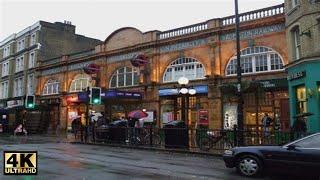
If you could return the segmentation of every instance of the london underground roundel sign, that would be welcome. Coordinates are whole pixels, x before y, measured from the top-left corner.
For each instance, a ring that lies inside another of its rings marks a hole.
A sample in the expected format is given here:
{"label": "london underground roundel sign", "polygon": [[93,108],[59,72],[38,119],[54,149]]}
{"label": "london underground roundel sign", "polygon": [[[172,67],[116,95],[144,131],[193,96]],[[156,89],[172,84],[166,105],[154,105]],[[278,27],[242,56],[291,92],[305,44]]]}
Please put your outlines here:
{"label": "london underground roundel sign", "polygon": [[90,74],[95,74],[99,72],[100,71],[100,67],[96,64],[92,64],[94,63],[90,64],[89,64],[86,66],[84,68],[85,73]]}
{"label": "london underground roundel sign", "polygon": [[148,62],[148,57],[146,55],[142,54],[137,54],[137,56],[136,54],[132,60],[131,58],[131,63],[134,67],[138,67],[145,66]]}

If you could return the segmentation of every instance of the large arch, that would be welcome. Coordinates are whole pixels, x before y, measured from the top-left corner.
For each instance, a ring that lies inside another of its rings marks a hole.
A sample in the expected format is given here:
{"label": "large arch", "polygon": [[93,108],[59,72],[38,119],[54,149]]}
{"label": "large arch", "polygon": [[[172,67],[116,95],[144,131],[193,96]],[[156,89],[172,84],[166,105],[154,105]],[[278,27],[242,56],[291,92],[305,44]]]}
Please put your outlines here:
{"label": "large arch", "polygon": [[126,87],[135,86],[139,84],[139,78],[138,71],[137,69],[133,67],[124,66],[115,70],[111,76],[109,83],[109,88],[110,88]]}
{"label": "large arch", "polygon": [[[255,46],[251,47],[248,47],[242,50],[241,51],[242,74],[253,74],[269,72],[278,71],[282,71],[283,69],[284,63],[283,59],[280,54],[271,48],[270,47],[260,46]],[[231,58],[230,59],[224,71],[226,76],[232,76],[237,74],[237,68],[236,55]]]}
{"label": "large arch", "polygon": [[204,66],[201,62],[194,58],[190,57],[180,57],[169,64],[164,72],[163,77],[163,82],[176,82],[181,77],[187,77],[189,80],[204,79],[206,74]]}
{"label": "large arch", "polygon": [[71,82],[69,89],[69,92],[79,92],[88,87],[91,87],[92,86],[91,81],[91,77],[89,75],[85,74],[77,74],[73,79]]}

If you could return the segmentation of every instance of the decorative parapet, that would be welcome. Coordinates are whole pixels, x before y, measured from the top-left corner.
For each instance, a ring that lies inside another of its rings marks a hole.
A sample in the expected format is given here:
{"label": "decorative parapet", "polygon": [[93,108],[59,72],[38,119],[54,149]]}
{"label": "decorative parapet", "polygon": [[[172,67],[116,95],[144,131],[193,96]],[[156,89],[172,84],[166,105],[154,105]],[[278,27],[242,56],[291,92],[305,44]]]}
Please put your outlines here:
{"label": "decorative parapet", "polygon": [[[233,15],[234,16],[230,16],[219,19],[215,19],[200,23],[183,27],[178,28],[158,33],[158,40],[168,39],[170,38],[177,37],[194,33],[203,31],[220,26],[221,27],[235,24],[235,16]],[[254,20],[258,20],[260,19],[278,15],[283,14],[284,16],[284,4],[280,4],[280,5],[273,6],[248,12],[239,14],[239,19],[240,23],[242,23]],[[215,23],[219,21],[219,23]]]}
{"label": "decorative parapet", "polygon": [[[275,16],[280,14],[284,14],[284,4],[279,4],[281,5],[278,5],[261,9],[256,10],[244,13],[239,14],[239,19],[240,23],[246,22],[249,21],[256,20],[268,17]],[[230,25],[235,24],[235,17],[234,15],[232,16],[225,17],[220,20],[220,26],[226,26]]]}
{"label": "decorative parapet", "polygon": [[163,40],[161,39],[166,39],[178,36],[181,36],[197,32],[202,31],[208,29],[208,25],[207,22],[203,22],[205,23],[200,23],[183,27],[182,27],[175,29],[162,32],[161,31],[158,35],[158,39]]}

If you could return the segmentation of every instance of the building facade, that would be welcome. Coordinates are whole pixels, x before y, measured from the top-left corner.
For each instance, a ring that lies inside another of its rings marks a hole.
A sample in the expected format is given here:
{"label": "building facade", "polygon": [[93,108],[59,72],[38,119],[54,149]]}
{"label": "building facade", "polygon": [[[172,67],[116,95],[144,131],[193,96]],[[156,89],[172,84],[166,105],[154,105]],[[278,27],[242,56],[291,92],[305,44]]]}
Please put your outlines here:
{"label": "building facade", "polygon": [[[0,107],[10,110],[15,113],[11,115],[9,123],[13,126],[17,121],[21,120],[18,111],[23,109],[24,103],[24,97],[27,95],[35,95],[39,75],[36,71],[36,69],[43,60],[53,58],[67,53],[86,50],[92,48],[101,42],[95,39],[90,38],[75,34],[75,26],[68,22],[62,23],[58,22],[52,23],[41,21],[39,21],[23,30],[10,36],[2,41],[0,44]],[[40,112],[32,112],[34,115]],[[37,116],[31,116],[28,118],[35,117]]]}
{"label": "building facade", "polygon": [[320,70],[319,72],[320,64],[320,1],[314,0],[302,1],[304,0],[285,0],[286,12],[286,25],[287,39],[289,54],[289,63],[286,68],[288,72],[288,76],[290,100],[290,106],[291,122],[294,122],[296,115],[303,113],[313,113],[313,115],[307,118],[307,129],[311,132],[316,132],[320,131]]}
{"label": "building facade", "polygon": [[[194,127],[198,124],[204,124],[211,128],[231,128],[236,122],[236,107],[237,99],[234,95],[236,76],[235,57],[236,53],[234,16],[209,20],[201,23],[162,32],[156,31],[142,32],[138,29],[129,27],[118,29],[108,36],[105,41],[92,50],[48,60],[37,69],[40,75],[37,91],[37,95],[46,102],[53,102],[58,98],[60,103],[55,105],[60,113],[61,127],[65,129],[71,128],[72,117],[85,114],[87,99],[83,90],[88,86],[99,86],[103,88],[102,99],[103,103],[98,106],[89,106],[92,110],[103,112],[110,119],[116,119],[126,115],[133,109],[145,109],[152,114],[157,125],[161,126],[172,120],[182,120],[182,112],[185,112],[186,122],[190,127]],[[268,113],[272,116],[279,116],[285,129],[289,124],[288,93],[284,67],[288,62],[285,27],[284,4],[266,8],[240,14],[241,28],[241,42],[243,70],[245,92],[245,123],[247,128],[259,128],[263,113]],[[187,96],[185,101],[179,91],[180,86],[176,81],[181,77],[187,77],[190,81],[187,86],[196,90],[196,94]],[[141,68],[133,67],[131,61],[137,54],[145,54],[148,58],[148,64]],[[98,64],[101,69],[96,78],[84,73],[83,67],[91,63]]]}

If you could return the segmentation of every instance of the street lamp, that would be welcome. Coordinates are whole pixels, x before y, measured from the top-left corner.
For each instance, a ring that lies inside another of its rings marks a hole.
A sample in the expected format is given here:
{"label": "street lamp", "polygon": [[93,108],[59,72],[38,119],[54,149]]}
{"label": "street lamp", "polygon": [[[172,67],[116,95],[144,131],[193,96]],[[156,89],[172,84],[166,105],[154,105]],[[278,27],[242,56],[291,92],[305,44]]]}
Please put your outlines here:
{"label": "street lamp", "polygon": [[187,124],[188,116],[189,96],[190,95],[194,95],[196,94],[196,90],[195,89],[191,87],[187,87],[188,83],[189,83],[189,79],[185,77],[180,77],[178,80],[178,82],[181,87],[178,92],[182,95],[181,106],[181,120],[183,120],[185,124]]}
{"label": "street lamp", "polygon": [[240,29],[239,27],[240,21],[239,23],[238,4],[238,0],[234,0],[235,6],[235,27],[236,39],[237,59],[237,93],[238,98],[237,115],[237,119],[238,129],[240,132],[238,139],[238,144],[239,146],[243,145],[244,141],[243,136],[243,101],[242,82],[242,74],[240,49],[240,37],[239,33]]}

